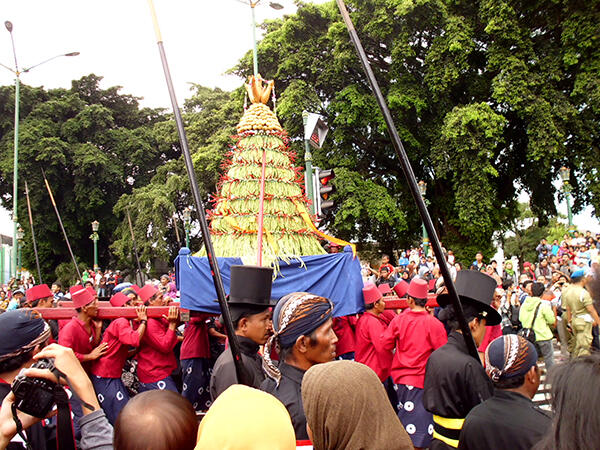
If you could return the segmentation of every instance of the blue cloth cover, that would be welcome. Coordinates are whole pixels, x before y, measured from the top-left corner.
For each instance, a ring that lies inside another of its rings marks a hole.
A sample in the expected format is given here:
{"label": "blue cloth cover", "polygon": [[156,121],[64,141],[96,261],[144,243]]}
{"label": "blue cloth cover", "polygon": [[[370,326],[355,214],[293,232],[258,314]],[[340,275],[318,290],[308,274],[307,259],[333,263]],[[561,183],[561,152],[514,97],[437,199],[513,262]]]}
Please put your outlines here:
{"label": "blue cloth cover", "polygon": [[[288,264],[280,260],[280,272],[274,282],[272,289],[272,298],[278,299],[291,292],[303,291],[329,298],[335,305],[333,317],[349,315],[365,310],[362,293],[363,284],[359,259],[353,257],[350,247],[346,247],[342,253],[309,256],[301,257],[304,267],[297,259]],[[204,257],[194,257],[190,255],[190,250],[184,247],[180,251],[175,263],[177,287],[180,291],[181,306],[187,309],[209,313],[220,314],[220,308],[216,300],[217,296],[210,270],[208,259]],[[230,275],[231,265],[243,265],[241,258],[217,258],[226,294],[229,294]]]}

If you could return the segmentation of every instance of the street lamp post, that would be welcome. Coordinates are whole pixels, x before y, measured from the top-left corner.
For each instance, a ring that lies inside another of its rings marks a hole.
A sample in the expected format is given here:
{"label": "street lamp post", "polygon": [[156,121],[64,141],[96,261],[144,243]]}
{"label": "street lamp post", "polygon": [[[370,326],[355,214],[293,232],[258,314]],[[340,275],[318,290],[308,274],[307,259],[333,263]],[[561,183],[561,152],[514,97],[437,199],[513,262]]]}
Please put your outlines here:
{"label": "street lamp post", "polygon": [[565,194],[566,201],[567,205],[568,223],[568,229],[570,234],[572,235],[574,234],[574,230],[572,212],[570,197],[570,193],[572,189],[569,183],[570,173],[570,169],[564,166],[559,169],[559,174],[563,182],[562,187]]}
{"label": "street lamp post", "polygon": [[18,226],[16,235],[17,237],[17,253],[17,263],[18,265],[17,274],[19,280],[21,278],[22,266],[22,249],[24,237],[24,232],[23,228],[19,225]]}
{"label": "street lamp post", "polygon": [[[21,73],[26,73],[34,68],[52,60],[64,56],[77,56],[80,52],[71,52],[54,56],[30,67],[19,70],[13,33],[13,24],[9,21],[5,21],[5,27],[10,34],[14,59],[14,69],[0,63],[0,65],[15,74],[15,108],[14,131],[14,150],[13,173],[13,212],[12,216],[13,224],[13,241],[17,241],[18,215],[17,211],[18,203],[18,155],[19,133],[19,116],[20,94],[20,77]],[[17,262],[16,264],[17,252],[13,252],[12,259],[12,265],[16,275]]]}
{"label": "street lamp post", "polygon": [[189,238],[191,226],[191,210],[188,206],[183,211],[183,218],[185,233],[185,237],[186,247],[189,248]]}
{"label": "street lamp post", "polygon": [[98,231],[99,229],[99,222],[95,220],[91,224],[93,233],[90,235],[90,239],[93,240],[94,246],[94,271],[97,271],[99,269],[98,260],[97,241],[98,243],[99,237]]}
{"label": "street lamp post", "polygon": [[[256,28],[255,7],[259,4],[261,0],[250,0],[246,1],[242,0],[237,0],[240,2],[249,5],[251,9],[252,23],[253,52],[253,70],[254,76],[258,76],[258,66],[257,47],[256,32]],[[269,5],[272,8],[276,10],[280,10],[284,8],[281,4],[274,2],[270,2]]]}
{"label": "street lamp post", "polygon": [[[429,241],[428,235],[424,224],[423,222],[422,227],[423,249],[424,254],[426,257],[428,253]],[[426,193],[427,183],[421,180],[418,184],[419,191],[423,199],[426,206],[430,205],[428,201],[425,197]]]}

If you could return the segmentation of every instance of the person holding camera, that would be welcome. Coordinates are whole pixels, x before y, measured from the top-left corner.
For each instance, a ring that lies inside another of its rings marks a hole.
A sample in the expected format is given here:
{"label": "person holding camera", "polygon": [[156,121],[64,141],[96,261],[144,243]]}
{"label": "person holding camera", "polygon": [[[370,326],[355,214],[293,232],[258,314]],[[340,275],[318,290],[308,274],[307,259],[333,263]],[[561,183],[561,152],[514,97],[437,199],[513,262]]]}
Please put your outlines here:
{"label": "person holding camera", "polygon": [[[112,450],[113,430],[96,399],[93,387],[83,368],[72,350],[54,343],[38,351],[39,344],[33,348],[35,353],[24,367],[16,377],[17,381],[12,384],[12,391],[7,392],[0,408],[0,448],[15,449],[25,448],[27,442],[32,449],[71,449],[76,447],[72,439],[72,424],[67,422],[66,427],[61,428],[61,407],[66,407],[63,417],[70,418],[66,394],[60,384],[68,384],[71,391],[80,399],[83,406],[81,425],[82,436],[78,449]],[[54,438],[50,441],[39,440],[39,430],[44,431],[40,416],[46,416],[56,402],[58,406],[58,439]],[[21,330],[28,329],[40,329],[40,319],[32,315],[28,318],[20,317],[18,321]],[[62,406],[60,399],[44,396],[49,388],[55,393],[64,393]],[[25,391],[29,394],[25,402],[22,396]],[[19,431],[17,421],[24,431]],[[0,330],[6,329],[1,323]]]}
{"label": "person holding camera", "polygon": [[[11,393],[11,385],[22,369],[29,368],[34,362],[34,356],[41,351],[43,347],[47,345],[51,335],[50,327],[34,312],[30,310],[14,310],[0,314],[0,398],[3,399]],[[43,427],[41,423],[35,423],[26,432],[26,437],[35,449],[49,448],[55,439],[52,428]],[[12,437],[7,440],[2,429],[3,444],[9,449],[16,449],[25,448],[22,437],[17,438],[14,443],[10,443]],[[0,412],[8,413],[3,403]],[[12,411],[10,417],[12,421]]]}

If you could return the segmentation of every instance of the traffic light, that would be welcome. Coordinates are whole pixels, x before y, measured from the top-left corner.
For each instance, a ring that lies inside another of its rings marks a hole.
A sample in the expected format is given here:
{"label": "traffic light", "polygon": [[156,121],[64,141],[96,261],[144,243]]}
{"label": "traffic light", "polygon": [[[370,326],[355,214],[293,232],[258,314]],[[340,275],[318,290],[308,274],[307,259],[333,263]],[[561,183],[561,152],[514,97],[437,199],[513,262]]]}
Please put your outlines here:
{"label": "traffic light", "polygon": [[333,207],[334,203],[331,199],[331,194],[335,193],[335,187],[331,184],[331,180],[336,176],[333,169],[322,170],[316,167],[315,168],[315,178],[314,176],[315,184],[315,212],[318,218],[324,217],[328,210]]}

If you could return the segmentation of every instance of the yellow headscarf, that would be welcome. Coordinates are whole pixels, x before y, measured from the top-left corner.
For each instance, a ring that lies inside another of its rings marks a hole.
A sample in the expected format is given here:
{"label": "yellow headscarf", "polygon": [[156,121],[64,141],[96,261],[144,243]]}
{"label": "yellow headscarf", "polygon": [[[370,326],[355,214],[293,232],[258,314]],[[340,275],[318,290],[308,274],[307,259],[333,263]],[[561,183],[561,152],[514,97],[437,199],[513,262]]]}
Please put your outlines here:
{"label": "yellow headscarf", "polygon": [[283,404],[273,396],[259,390],[242,385],[233,385],[220,395],[211,407],[199,426],[197,443],[195,450],[217,449],[222,450],[253,449],[296,450],[295,434],[289,414]]}

